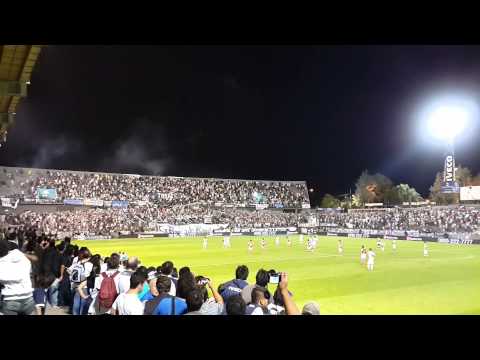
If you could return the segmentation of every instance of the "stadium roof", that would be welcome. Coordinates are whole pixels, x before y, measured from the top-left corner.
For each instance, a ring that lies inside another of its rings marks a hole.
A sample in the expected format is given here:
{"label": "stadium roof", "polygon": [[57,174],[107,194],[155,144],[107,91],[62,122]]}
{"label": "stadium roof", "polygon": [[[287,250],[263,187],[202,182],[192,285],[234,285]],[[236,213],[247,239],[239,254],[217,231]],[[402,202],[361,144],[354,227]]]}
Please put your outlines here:
{"label": "stadium roof", "polygon": [[7,128],[13,123],[19,101],[22,97],[26,97],[27,93],[27,85],[30,80],[31,74],[41,50],[42,45],[0,45],[0,135],[5,140]]}

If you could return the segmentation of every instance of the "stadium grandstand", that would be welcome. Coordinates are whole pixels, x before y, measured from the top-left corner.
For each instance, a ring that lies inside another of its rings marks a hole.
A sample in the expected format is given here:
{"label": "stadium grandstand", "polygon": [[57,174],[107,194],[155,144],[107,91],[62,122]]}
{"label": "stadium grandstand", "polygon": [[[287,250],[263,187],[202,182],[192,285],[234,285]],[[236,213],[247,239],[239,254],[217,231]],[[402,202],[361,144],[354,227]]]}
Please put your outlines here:
{"label": "stadium grandstand", "polygon": [[31,74],[41,51],[41,45],[0,45],[0,137],[3,143],[6,141],[8,130],[10,126],[14,123],[17,108],[21,99],[27,96],[27,87],[30,83]]}
{"label": "stadium grandstand", "polygon": [[71,236],[110,237],[135,236],[150,232],[165,236],[179,231],[177,227],[182,227],[184,234],[199,235],[215,231],[219,233],[229,232],[250,234],[262,228],[270,233],[292,231],[315,231],[325,234],[342,234],[352,236],[415,236],[427,239],[446,237],[457,237],[473,236],[476,241],[480,228],[480,212],[477,206],[455,206],[451,207],[431,206],[413,208],[405,207],[343,211],[339,210],[325,211],[311,210],[306,182],[268,181],[152,176],[6,167],[0,167],[0,190],[3,214],[6,226],[24,225],[38,228],[41,232]]}

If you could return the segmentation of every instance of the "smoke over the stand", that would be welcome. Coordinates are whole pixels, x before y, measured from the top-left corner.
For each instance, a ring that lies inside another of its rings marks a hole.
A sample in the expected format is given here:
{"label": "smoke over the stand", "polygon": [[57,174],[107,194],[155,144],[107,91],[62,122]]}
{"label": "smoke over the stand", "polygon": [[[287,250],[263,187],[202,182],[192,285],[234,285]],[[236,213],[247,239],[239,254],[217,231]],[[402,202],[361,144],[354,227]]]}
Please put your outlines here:
{"label": "smoke over the stand", "polygon": [[39,146],[37,151],[28,165],[34,168],[59,168],[60,164],[64,163],[66,157],[80,151],[81,145],[76,141],[63,136],[52,140],[46,140]]}
{"label": "smoke over the stand", "polygon": [[133,129],[129,131],[131,135],[126,138],[120,139],[114,143],[112,154],[103,161],[103,167],[116,172],[131,172],[143,174],[158,175],[166,175],[171,159],[170,155],[167,152],[167,143],[164,129],[160,126],[143,120],[136,123]]}

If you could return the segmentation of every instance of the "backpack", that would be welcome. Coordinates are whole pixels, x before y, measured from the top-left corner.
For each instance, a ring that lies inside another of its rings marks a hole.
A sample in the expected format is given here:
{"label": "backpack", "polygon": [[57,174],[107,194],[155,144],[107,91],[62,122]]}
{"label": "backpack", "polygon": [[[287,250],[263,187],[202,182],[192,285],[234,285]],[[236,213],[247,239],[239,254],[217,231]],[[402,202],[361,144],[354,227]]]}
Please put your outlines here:
{"label": "backpack", "polygon": [[80,283],[85,280],[85,266],[83,262],[76,262],[72,267],[70,271],[70,279],[71,283],[76,283],[76,284]]}
{"label": "backpack", "polygon": [[97,297],[98,297],[99,305],[107,309],[111,308],[118,295],[114,279],[119,273],[117,270],[115,273],[110,276],[108,276],[105,271],[101,274],[103,278],[100,288],[100,290]]}

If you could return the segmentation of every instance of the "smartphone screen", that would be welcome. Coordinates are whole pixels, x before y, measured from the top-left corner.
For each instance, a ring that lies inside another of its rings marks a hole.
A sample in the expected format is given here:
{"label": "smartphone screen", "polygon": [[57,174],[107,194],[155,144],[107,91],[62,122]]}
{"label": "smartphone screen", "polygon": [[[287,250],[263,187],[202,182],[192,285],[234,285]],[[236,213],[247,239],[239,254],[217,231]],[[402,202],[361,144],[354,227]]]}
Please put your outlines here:
{"label": "smartphone screen", "polygon": [[278,284],[279,282],[279,275],[273,276],[271,274],[270,279],[270,281],[268,281],[272,284]]}

